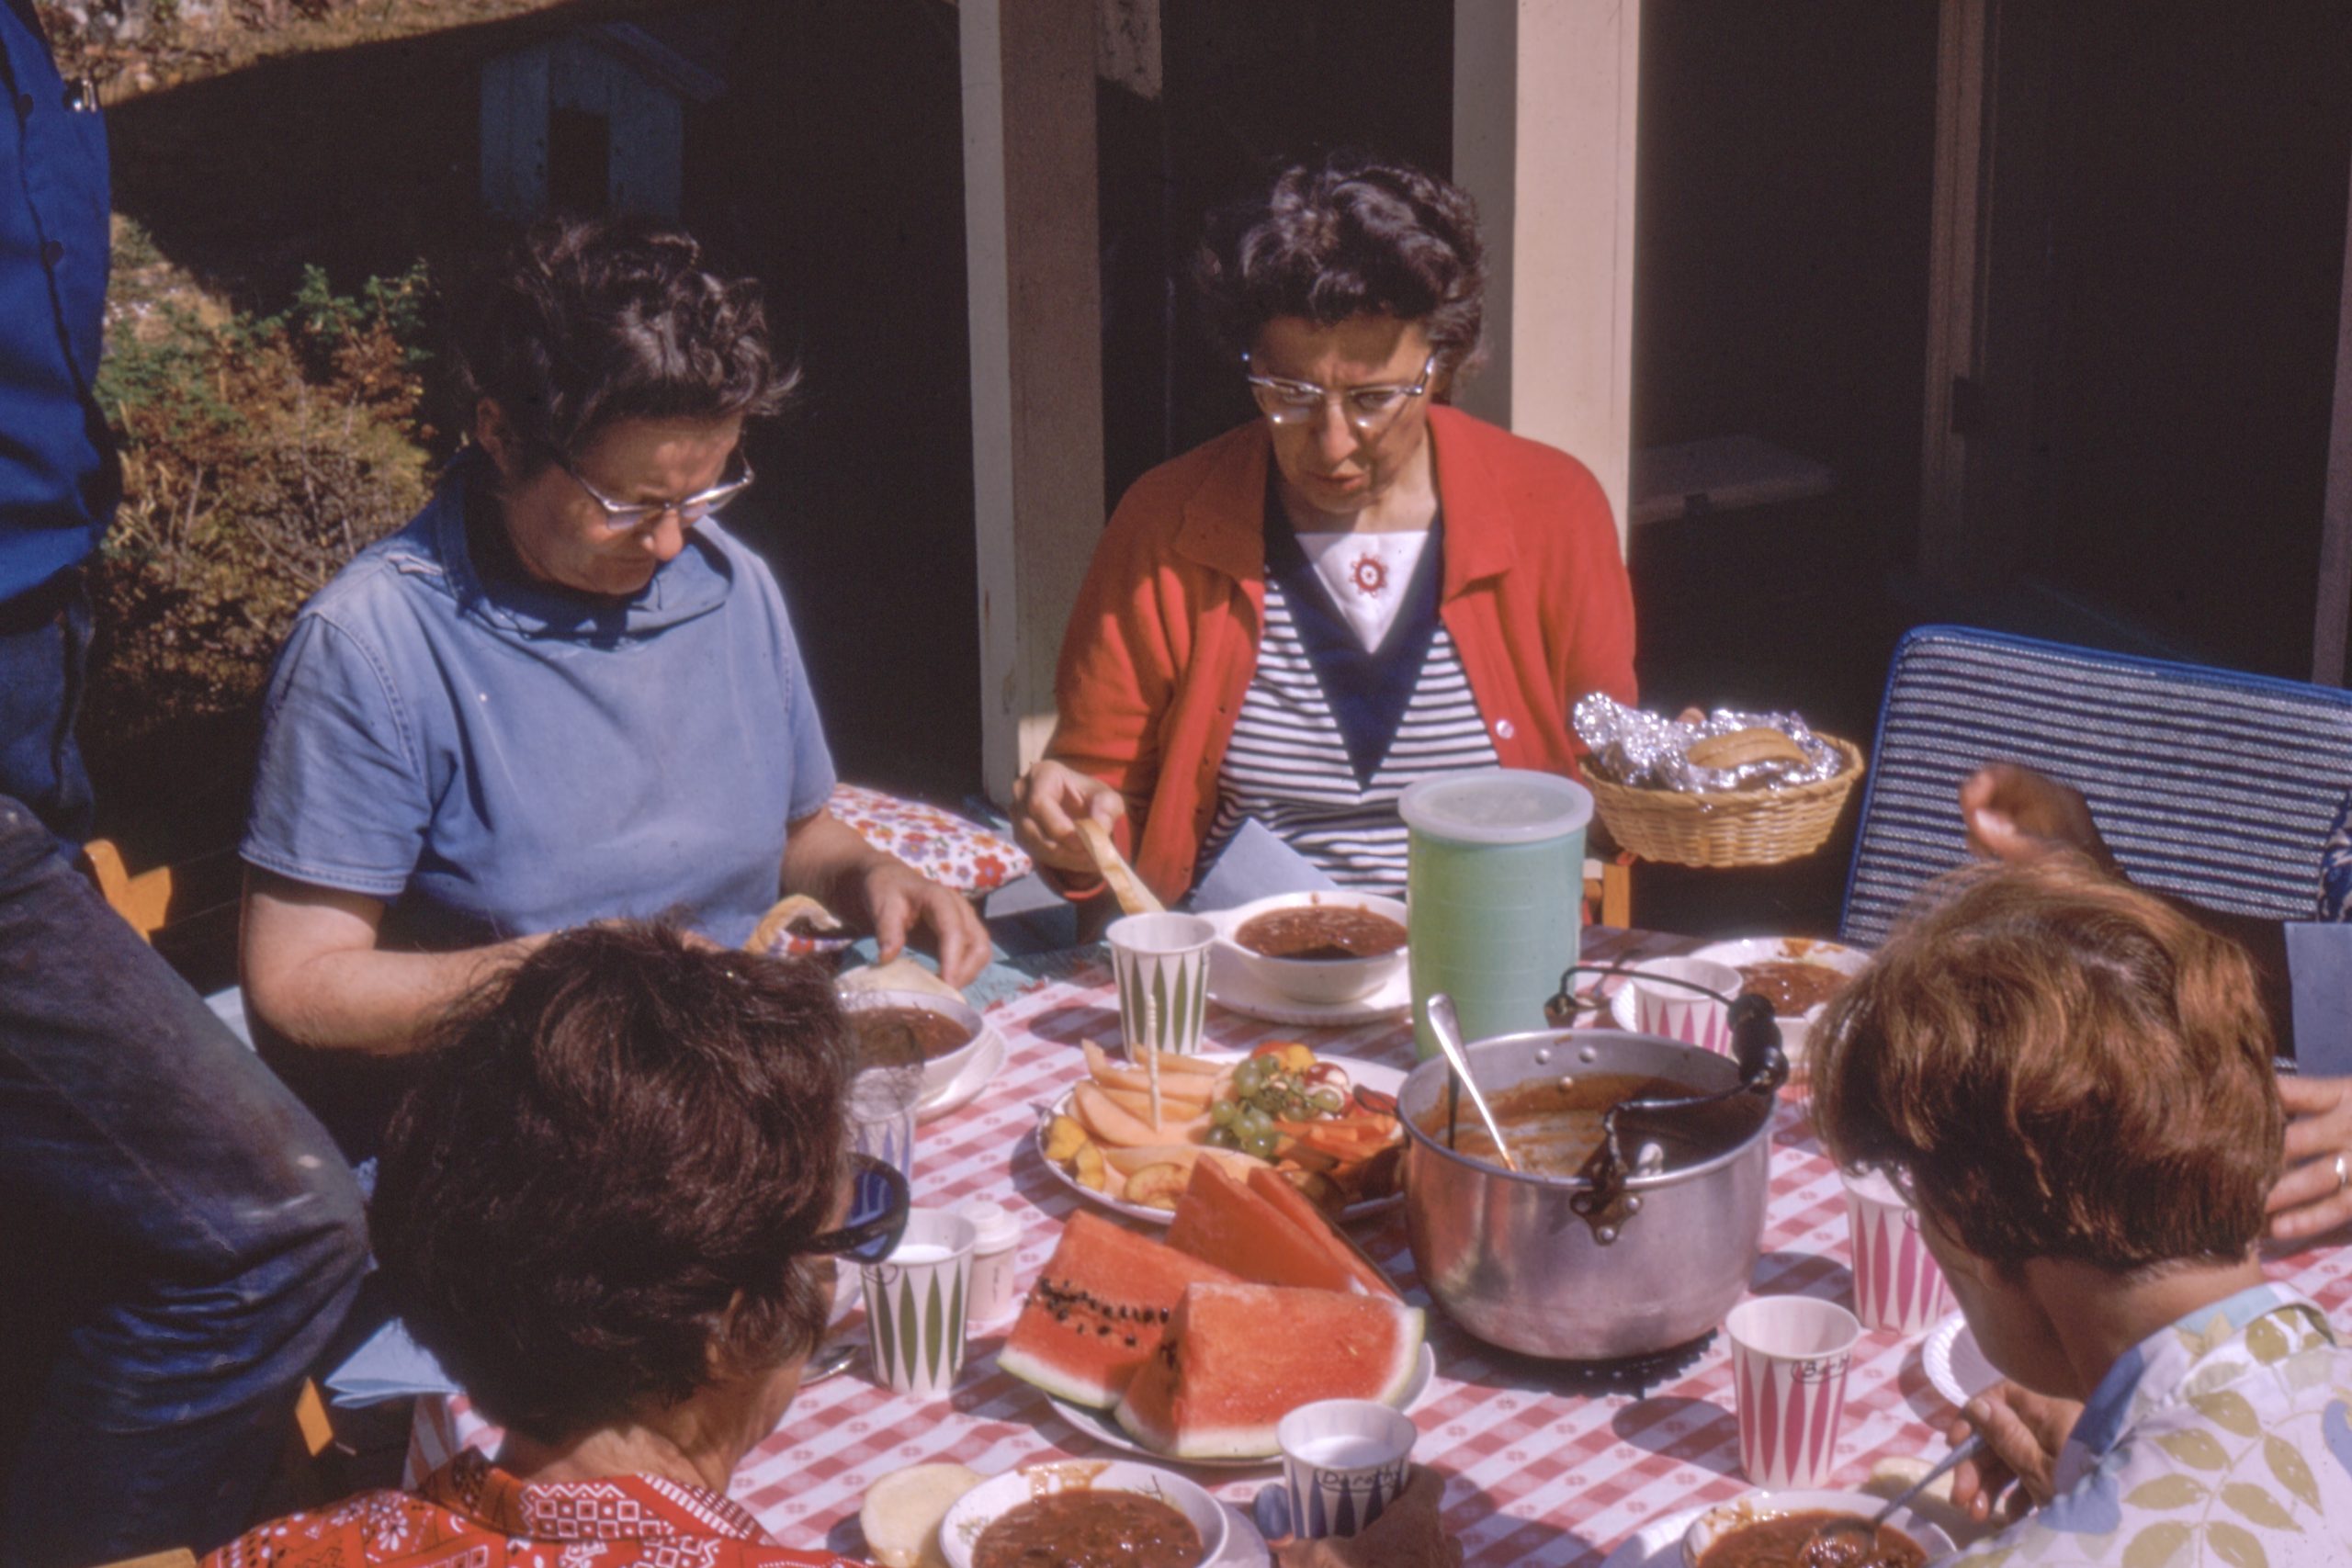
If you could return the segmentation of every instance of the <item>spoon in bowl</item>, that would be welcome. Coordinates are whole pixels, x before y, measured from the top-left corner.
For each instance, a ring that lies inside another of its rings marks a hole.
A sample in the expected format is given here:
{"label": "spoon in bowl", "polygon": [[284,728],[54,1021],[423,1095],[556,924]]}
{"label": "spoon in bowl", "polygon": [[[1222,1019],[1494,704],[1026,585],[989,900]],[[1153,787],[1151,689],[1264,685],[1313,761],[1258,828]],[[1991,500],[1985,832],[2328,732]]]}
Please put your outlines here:
{"label": "spoon in bowl", "polygon": [[1866,1520],[1856,1515],[1834,1519],[1813,1532],[1796,1556],[1795,1561],[1804,1564],[1812,1547],[1833,1536],[1860,1534],[1875,1542],[1880,1528],[1888,1522],[1894,1514],[1918,1496],[1929,1485],[1962,1461],[1980,1453],[1985,1445],[1982,1432],[1975,1432],[1958,1444],[1942,1460],[1887,1502]]}
{"label": "spoon in bowl", "polygon": [[1453,1073],[1455,1080],[1466,1091],[1496,1148],[1505,1168],[1516,1173],[1521,1168],[1509,1148],[1498,1121],[1472,1077],[1455,1010],[1449,994],[1438,993],[1430,997],[1426,1008],[1430,1029]]}

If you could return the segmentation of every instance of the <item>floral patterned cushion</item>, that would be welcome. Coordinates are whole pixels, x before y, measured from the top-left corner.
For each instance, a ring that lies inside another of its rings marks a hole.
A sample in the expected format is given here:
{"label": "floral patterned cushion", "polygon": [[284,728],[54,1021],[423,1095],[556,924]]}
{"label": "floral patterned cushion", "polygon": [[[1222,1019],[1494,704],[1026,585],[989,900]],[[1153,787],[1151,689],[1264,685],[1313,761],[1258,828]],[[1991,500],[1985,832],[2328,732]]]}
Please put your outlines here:
{"label": "floral patterned cushion", "polygon": [[896,855],[944,886],[969,895],[981,895],[1026,874],[1033,867],[1029,855],[1004,838],[944,809],[847,784],[838,785],[828,805],[831,812],[877,848]]}

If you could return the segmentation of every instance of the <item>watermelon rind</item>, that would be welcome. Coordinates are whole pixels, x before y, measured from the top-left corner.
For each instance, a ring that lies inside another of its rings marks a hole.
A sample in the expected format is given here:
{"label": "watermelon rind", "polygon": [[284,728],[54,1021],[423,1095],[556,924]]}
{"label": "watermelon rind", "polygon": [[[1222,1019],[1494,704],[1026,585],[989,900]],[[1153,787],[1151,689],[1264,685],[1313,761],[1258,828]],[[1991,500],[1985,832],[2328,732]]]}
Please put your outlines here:
{"label": "watermelon rind", "polygon": [[[1090,1214],[1072,1215],[1053,1257],[1040,1274],[998,1359],[1000,1369],[1073,1404],[1108,1410],[1120,1396],[1135,1371],[1158,1348],[1162,1324],[1187,1285],[1195,1281],[1226,1282],[1234,1279],[1227,1271]],[[1080,1330],[1066,1337],[1054,1321],[1057,1290],[1095,1300],[1062,1321],[1099,1321],[1104,1305],[1118,1314],[1100,1344]]]}
{"label": "watermelon rind", "polygon": [[[1393,1315],[1396,1329],[1394,1352],[1388,1363],[1359,1388],[1321,1392],[1245,1419],[1209,1425],[1194,1417],[1180,1426],[1173,1419],[1189,1356],[1186,1316],[1194,1291],[1190,1291],[1170,1330],[1174,1354],[1157,1353],[1136,1375],[1112,1413],[1118,1425],[1141,1445],[1170,1459],[1253,1459],[1278,1453],[1276,1426],[1282,1416],[1299,1404],[1328,1397],[1363,1397],[1398,1406],[1417,1375],[1426,1331],[1423,1310],[1386,1298],[1350,1294],[1340,1299],[1356,1303],[1377,1303]],[[1310,1324],[1284,1322],[1276,1330],[1291,1343],[1313,1344],[1317,1337]],[[1215,1289],[1274,1293],[1275,1297],[1305,1298],[1330,1294],[1291,1288],[1241,1286]]]}

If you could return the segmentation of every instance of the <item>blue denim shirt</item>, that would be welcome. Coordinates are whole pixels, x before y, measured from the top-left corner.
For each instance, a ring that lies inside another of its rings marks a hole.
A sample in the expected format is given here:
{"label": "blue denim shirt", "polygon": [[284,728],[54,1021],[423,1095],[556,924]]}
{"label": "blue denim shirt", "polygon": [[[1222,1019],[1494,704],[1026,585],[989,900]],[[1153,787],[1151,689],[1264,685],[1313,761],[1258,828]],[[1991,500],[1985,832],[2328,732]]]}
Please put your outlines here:
{"label": "blue denim shirt", "polygon": [[108,264],[109,181],[105,127],[99,113],[69,107],[65,87],[23,0],[0,3],[0,602],[37,587],[89,553],[112,513],[119,481],[92,388],[98,366]]}
{"label": "blue denim shirt", "polygon": [[253,864],[300,881],[386,900],[386,943],[447,950],[610,918],[683,911],[695,928],[728,946],[741,943],[777,897],[786,827],[821,809],[836,780],[779,587],[762,560],[707,519],[635,598],[616,603],[478,574],[467,552],[466,492],[482,465],[469,455],[455,465],[431,503],[403,529],[365,550],[300,612],[266,696],[263,749],[242,856]]}

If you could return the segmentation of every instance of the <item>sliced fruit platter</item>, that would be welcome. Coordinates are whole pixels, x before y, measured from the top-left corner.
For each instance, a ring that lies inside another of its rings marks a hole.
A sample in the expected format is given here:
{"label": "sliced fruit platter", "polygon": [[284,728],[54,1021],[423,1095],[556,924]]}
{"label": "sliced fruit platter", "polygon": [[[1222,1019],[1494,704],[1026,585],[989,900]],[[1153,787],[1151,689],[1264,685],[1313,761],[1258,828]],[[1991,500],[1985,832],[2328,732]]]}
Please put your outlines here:
{"label": "sliced fruit platter", "polygon": [[1119,1060],[1091,1043],[1084,1046],[1088,1075],[1041,1116],[1035,1138],[1045,1162],[1086,1198],[1132,1217],[1164,1223],[1173,1212],[1199,1164],[1216,1164],[1238,1181],[1261,1169],[1278,1171],[1315,1204],[1348,1219],[1383,1211],[1396,1202],[1403,1142],[1393,1093],[1403,1075],[1377,1065],[1318,1056],[1304,1043],[1269,1042],[1249,1054],[1181,1056],[1138,1051],[1138,1061]]}
{"label": "sliced fruit platter", "polygon": [[1031,1291],[999,1359],[1001,1369],[1045,1390],[1073,1426],[1115,1446],[1195,1463],[1254,1463],[1276,1453],[1275,1423],[1298,1405],[1328,1398],[1376,1399],[1402,1407],[1419,1393],[1431,1372],[1421,1310],[1407,1305],[1383,1273],[1274,1168],[1261,1163],[1238,1180],[1214,1157],[1195,1161],[1163,1243],[1088,1213],[1074,1213]]}

